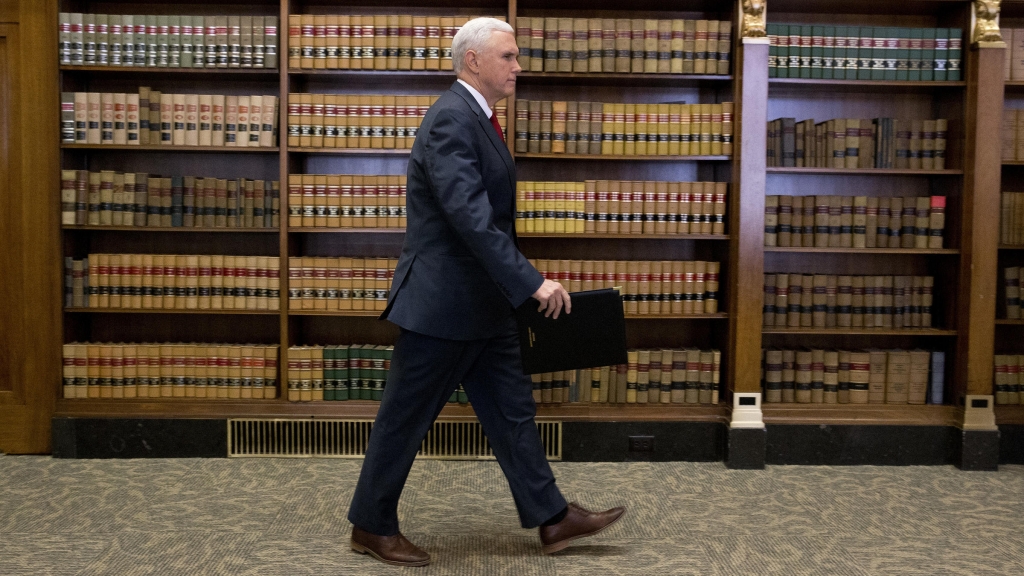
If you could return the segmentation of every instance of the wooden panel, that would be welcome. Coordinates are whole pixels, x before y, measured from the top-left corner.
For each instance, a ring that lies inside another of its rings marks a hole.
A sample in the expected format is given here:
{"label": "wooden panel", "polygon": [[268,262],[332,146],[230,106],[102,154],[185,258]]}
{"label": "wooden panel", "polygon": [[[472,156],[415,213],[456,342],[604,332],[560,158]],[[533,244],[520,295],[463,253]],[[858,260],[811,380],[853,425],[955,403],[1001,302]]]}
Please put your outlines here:
{"label": "wooden panel", "polygon": [[1003,103],[1002,76],[1005,49],[997,48],[969,49],[967,56],[967,88],[965,156],[965,172],[961,210],[961,258],[959,288],[959,334],[956,363],[956,400],[963,394],[992,394],[996,296],[998,239],[1000,172],[1000,140],[991,136],[1000,132]]}
{"label": "wooden panel", "polygon": [[726,361],[732,390],[736,392],[760,392],[760,329],[762,322],[764,261],[763,256],[766,167],[765,149],[766,137],[768,44],[740,44],[736,66],[740,73],[736,88],[737,100],[735,114],[737,153],[733,161],[734,187],[739,193],[730,194],[728,212],[732,239],[728,267],[729,285],[732,295],[728,302],[730,321]]}
{"label": "wooden panel", "polygon": [[58,116],[57,63],[55,58],[57,9],[55,2],[6,2],[3,10],[4,20],[17,13],[17,24],[0,25],[4,45],[0,76],[3,102],[0,106],[0,153],[5,163],[3,188],[8,189],[0,215],[0,236],[6,242],[0,256],[0,269],[5,270],[0,285],[0,377],[9,390],[3,401],[18,399],[14,404],[0,404],[0,451],[11,453],[39,453],[49,451],[49,420],[60,379],[61,278],[58,201]]}

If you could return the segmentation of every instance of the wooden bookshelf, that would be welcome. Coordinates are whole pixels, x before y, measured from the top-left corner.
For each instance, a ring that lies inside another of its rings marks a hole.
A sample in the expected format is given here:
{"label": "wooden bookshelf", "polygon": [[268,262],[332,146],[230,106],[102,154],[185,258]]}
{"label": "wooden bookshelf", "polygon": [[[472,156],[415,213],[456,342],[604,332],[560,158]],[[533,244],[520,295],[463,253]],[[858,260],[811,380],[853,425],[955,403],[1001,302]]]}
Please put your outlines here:
{"label": "wooden bookshelf", "polygon": [[648,155],[640,156],[613,155],[581,154],[517,153],[515,157],[521,159],[573,160],[597,160],[621,162],[625,161],[644,162],[692,162],[711,161],[722,162],[730,160],[730,156],[703,156],[697,155],[675,156]]}
{"label": "wooden bookshelf", "polygon": [[961,251],[957,249],[912,249],[890,248],[850,248],[828,247],[776,247],[765,247],[764,252],[790,253],[831,254],[874,254],[878,255],[882,254],[897,255],[957,255]]}
{"label": "wooden bookshelf", "polygon": [[960,176],[964,174],[964,170],[956,169],[930,170],[916,169],[888,169],[866,168],[812,168],[802,167],[798,168],[790,167],[768,167],[766,171],[770,174],[774,173],[783,174],[807,174],[838,175],[842,174],[855,175],[900,176]]}
{"label": "wooden bookshelf", "polygon": [[[17,34],[0,25],[10,64],[0,70],[11,95],[0,109],[0,130],[18,144],[3,150],[0,173],[8,175],[11,190],[0,217],[6,244],[0,264],[10,275],[0,287],[0,300],[16,304],[0,309],[0,347],[7,353],[0,367],[0,449],[9,452],[47,452],[51,414],[102,417],[226,417],[231,415],[374,417],[375,403],[256,401],[60,400],[61,347],[66,333],[115,335],[133,323],[159,327],[183,320],[166,314],[204,315],[194,339],[203,341],[203,330],[245,326],[240,315],[255,315],[276,327],[284,367],[290,342],[307,342],[311,330],[366,330],[366,343],[381,344],[394,335],[377,327],[375,310],[345,318],[288,308],[287,257],[399,253],[402,230],[300,228],[287,226],[288,174],[404,174],[409,150],[287,147],[287,99],[289,92],[343,92],[350,83],[362,93],[433,93],[454,77],[447,71],[288,70],[287,16],[292,12],[352,12],[355,3],[333,8],[321,3],[225,0],[219,12],[279,16],[279,69],[92,67],[60,66],[55,55],[57,11],[115,12],[129,9],[97,2],[13,0],[0,9],[5,22],[17,22]],[[762,340],[796,342],[802,346],[852,336],[863,342],[934,344],[947,351],[947,402],[956,402],[964,394],[991,394],[994,327],[1017,324],[995,319],[998,256],[1024,247],[998,245],[999,165],[1016,166],[1024,162],[1001,163],[998,149],[1003,95],[1024,89],[1024,82],[1003,82],[1002,49],[963,47],[962,82],[878,82],[767,78],[768,45],[742,42],[734,24],[731,75],[522,73],[508,108],[509,147],[514,150],[515,99],[623,102],[735,102],[733,156],[622,156],[514,153],[521,181],[581,181],[586,179],[728,181],[727,236],[521,234],[527,256],[555,259],[564,254],[597,259],[712,260],[722,262],[719,315],[630,317],[650,339],[675,347],[697,345],[722,349],[721,406],[540,406],[539,417],[553,420],[729,422],[730,392],[759,392]],[[146,244],[148,253],[178,253],[192,238],[181,233],[209,233],[214,246],[231,255],[251,254],[253,241],[276,241],[281,260],[280,311],[227,311],[64,309],[62,295],[62,257],[98,244],[108,248]],[[195,91],[246,93],[250,86],[275,86],[280,100],[279,147],[126,146],[59,144],[60,85],[88,83],[90,90],[122,91],[161,76]],[[280,229],[177,228],[60,226],[60,169],[177,170],[193,162],[196,173],[238,178],[257,167],[281,182]],[[904,263],[936,275],[935,304],[943,324],[957,329],[905,330],[833,330],[762,328],[762,291],[766,257],[771,265],[799,260],[817,274],[864,266],[863,274]],[[764,248],[764,196],[868,185],[886,187],[879,195],[903,196],[903,189],[944,194],[951,199],[947,215],[948,250]],[[946,170],[766,168],[764,135],[766,120],[782,116],[827,118],[899,115],[903,110],[952,120]],[[968,37],[972,3],[933,0],[909,3],[839,0],[826,6],[802,0],[777,0],[768,15],[772,22],[867,25],[963,27]],[[768,424],[915,423],[926,421],[959,424],[954,406],[809,408],[764,404]],[[566,0],[556,12],[591,17],[697,18],[743,20],[735,1],[701,0],[682,8],[654,0],[642,0],[627,7],[610,0]],[[508,17],[550,15],[552,6],[539,0],[490,0],[445,6],[413,2],[418,12],[503,13]],[[143,0],[133,12],[166,13],[175,5],[155,0]],[[472,419],[469,408],[449,405],[442,413],[443,418]],[[196,0],[183,0],[178,12],[209,11]]]}
{"label": "wooden bookshelf", "polygon": [[196,315],[280,315],[278,310],[225,309],[176,309],[136,308],[86,308],[66,307],[63,312],[74,314],[173,314]]}
{"label": "wooden bookshelf", "polygon": [[276,147],[207,146],[159,145],[108,145],[86,144],[70,144],[66,143],[60,145],[61,150],[68,150],[112,151],[181,152],[201,152],[213,154],[234,154],[238,153],[245,154],[263,154],[278,153],[280,149]]}
{"label": "wooden bookshelf", "polygon": [[62,225],[62,229],[67,230],[92,231],[106,231],[150,233],[223,233],[246,234],[252,233],[269,234],[278,234],[279,230],[275,228],[263,228],[241,227],[237,228],[221,227],[171,227],[149,226],[123,226],[81,225]]}
{"label": "wooden bookshelf", "polygon": [[1024,320],[1020,319],[996,319],[994,323],[998,325],[1015,326],[1024,326]]}
{"label": "wooden bookshelf", "polygon": [[962,416],[959,409],[953,405],[867,404],[829,404],[763,403],[762,407],[765,424],[786,425],[802,424],[846,426],[855,425],[887,425],[938,426],[958,426],[961,422]]}

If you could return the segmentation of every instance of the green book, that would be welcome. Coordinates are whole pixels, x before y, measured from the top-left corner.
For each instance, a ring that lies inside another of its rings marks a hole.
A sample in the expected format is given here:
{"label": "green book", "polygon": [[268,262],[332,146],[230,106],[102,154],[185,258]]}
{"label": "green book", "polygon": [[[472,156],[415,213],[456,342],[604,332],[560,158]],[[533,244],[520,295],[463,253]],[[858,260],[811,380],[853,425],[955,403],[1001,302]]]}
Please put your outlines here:
{"label": "green book", "polygon": [[834,79],[835,53],[836,31],[836,26],[825,26],[823,33],[822,64],[821,75],[822,79]]}
{"label": "green book", "polygon": [[372,400],[378,401],[382,400],[385,378],[385,373],[384,366],[385,358],[384,356],[385,346],[375,346],[370,351],[371,364],[370,373],[370,391]]}
{"label": "green book", "polygon": [[789,31],[788,52],[788,78],[800,78],[800,71],[801,25],[792,24],[788,26]]}
{"label": "green book", "polygon": [[180,67],[186,67],[191,68],[193,65],[193,41],[192,37],[193,29],[193,17],[186,15],[180,17],[181,21],[180,50]]}
{"label": "green book", "polygon": [[922,81],[934,81],[934,64],[935,42],[937,29],[933,28],[926,28],[922,30],[923,36],[920,69]]}
{"label": "green book", "polygon": [[156,67],[158,62],[158,54],[157,15],[145,15],[146,36],[145,65],[148,67]]}
{"label": "green book", "polygon": [[777,67],[777,78],[789,78],[789,30],[790,26],[786,24],[778,24]]}
{"label": "green book", "polygon": [[360,391],[359,398],[363,400],[373,400],[373,345],[364,345],[359,347],[359,375]]}
{"label": "green book", "polygon": [[181,16],[175,15],[168,16],[168,24],[169,28],[168,35],[168,67],[181,67]]}
{"label": "green book", "polygon": [[857,74],[856,78],[860,80],[868,80],[872,79],[872,70],[874,29],[871,27],[860,27],[858,40],[859,46],[858,53]]}
{"label": "green book", "polygon": [[948,33],[947,76],[947,80],[952,81],[959,81],[962,79],[961,68],[961,55],[963,30],[959,28],[949,28]]}
{"label": "green book", "polygon": [[336,381],[334,400],[339,401],[349,400],[350,396],[350,372],[349,346],[338,346],[334,352]]}
{"label": "green book", "polygon": [[945,28],[938,28],[936,31],[936,38],[934,56],[933,77],[935,81],[946,81],[948,76],[947,74],[949,33],[949,29]]}
{"label": "green book", "polygon": [[813,26],[811,33],[811,47],[810,78],[819,79],[823,78],[823,69],[824,63],[823,59],[824,51],[824,44],[825,26]]}
{"label": "green book", "polygon": [[921,81],[922,46],[923,40],[923,29],[919,28],[912,28],[910,31],[910,39],[908,61],[908,80],[913,81]]}
{"label": "green book", "polygon": [[847,49],[844,67],[846,79],[856,79],[859,66],[859,27],[851,26],[845,27]]}
{"label": "green book", "polygon": [[769,23],[766,26],[766,31],[770,42],[768,64],[768,70],[769,78],[774,78],[778,77],[778,50],[779,36],[778,34],[779,24]]}
{"label": "green book", "polygon": [[889,29],[886,27],[873,27],[871,66],[871,80],[883,80],[884,78],[887,53],[886,41]]}
{"label": "green book", "polygon": [[846,59],[848,39],[848,27],[844,26],[835,26],[834,47],[833,74],[833,79],[845,79],[847,63]]}
{"label": "green book", "polygon": [[901,27],[896,29],[897,42],[896,57],[896,61],[895,80],[904,81],[908,80],[910,39],[910,28]]}
{"label": "green book", "polygon": [[894,27],[886,27],[884,30],[884,45],[883,79],[889,81],[896,80],[897,64],[899,49],[899,29]]}
{"label": "green book", "polygon": [[800,65],[800,69],[799,78],[811,78],[812,56],[812,33],[813,27],[809,25],[800,25],[800,47],[799,51]]}

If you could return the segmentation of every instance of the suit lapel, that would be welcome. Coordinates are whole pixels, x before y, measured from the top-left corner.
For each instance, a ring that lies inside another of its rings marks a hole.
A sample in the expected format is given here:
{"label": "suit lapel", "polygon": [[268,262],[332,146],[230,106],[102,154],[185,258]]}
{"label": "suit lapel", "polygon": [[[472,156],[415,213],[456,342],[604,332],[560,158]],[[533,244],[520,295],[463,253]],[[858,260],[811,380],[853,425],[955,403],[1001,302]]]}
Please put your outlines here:
{"label": "suit lapel", "polygon": [[451,89],[452,91],[460,95],[469,105],[472,111],[476,114],[479,124],[498,153],[506,165],[510,187],[512,188],[514,199],[515,181],[515,166],[514,161],[509,152],[507,146],[501,139],[492,125],[489,118],[485,116],[482,110],[474,97],[456,80]]}

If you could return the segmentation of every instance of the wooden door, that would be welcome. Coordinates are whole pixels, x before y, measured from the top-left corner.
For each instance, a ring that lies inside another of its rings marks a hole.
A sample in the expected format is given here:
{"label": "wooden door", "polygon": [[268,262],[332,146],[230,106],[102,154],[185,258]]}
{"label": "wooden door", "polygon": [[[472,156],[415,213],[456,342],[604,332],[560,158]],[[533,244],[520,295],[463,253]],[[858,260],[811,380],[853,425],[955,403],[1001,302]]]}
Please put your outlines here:
{"label": "wooden door", "polygon": [[6,2],[0,13],[0,451],[7,453],[42,453],[50,451],[50,420],[60,383],[60,338],[61,278],[57,198],[59,102],[56,83],[56,4],[51,2]]}

